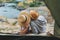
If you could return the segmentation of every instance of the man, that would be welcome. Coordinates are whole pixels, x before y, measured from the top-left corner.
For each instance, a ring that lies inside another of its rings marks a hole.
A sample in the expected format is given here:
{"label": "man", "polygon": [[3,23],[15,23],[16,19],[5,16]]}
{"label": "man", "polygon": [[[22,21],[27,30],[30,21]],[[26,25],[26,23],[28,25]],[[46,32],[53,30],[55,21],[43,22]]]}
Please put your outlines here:
{"label": "man", "polygon": [[47,21],[44,16],[37,14],[39,13],[34,10],[30,10],[31,21],[30,24],[32,31],[32,33],[36,34],[35,33],[37,34],[46,32],[46,25]]}
{"label": "man", "polygon": [[59,3],[60,5],[60,0],[44,0],[44,1],[49,9],[50,9],[52,15],[55,20],[55,24],[54,29],[55,27],[54,34],[56,36],[60,36],[60,7]]}

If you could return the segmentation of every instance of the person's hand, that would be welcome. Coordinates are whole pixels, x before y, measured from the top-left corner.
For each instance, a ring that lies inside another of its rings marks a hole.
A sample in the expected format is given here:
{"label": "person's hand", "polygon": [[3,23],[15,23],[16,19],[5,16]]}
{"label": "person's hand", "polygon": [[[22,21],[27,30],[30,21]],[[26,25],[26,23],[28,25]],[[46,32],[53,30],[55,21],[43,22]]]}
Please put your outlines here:
{"label": "person's hand", "polygon": [[24,24],[25,28],[28,28],[29,24],[30,23],[25,22],[27,23]]}
{"label": "person's hand", "polygon": [[25,28],[22,30],[21,30],[19,34],[22,34],[20,35],[25,34],[26,34],[27,30],[28,32],[29,23],[25,23],[24,26]]}
{"label": "person's hand", "polygon": [[50,36],[54,36],[52,32],[52,30],[51,30],[47,32],[47,35]]}

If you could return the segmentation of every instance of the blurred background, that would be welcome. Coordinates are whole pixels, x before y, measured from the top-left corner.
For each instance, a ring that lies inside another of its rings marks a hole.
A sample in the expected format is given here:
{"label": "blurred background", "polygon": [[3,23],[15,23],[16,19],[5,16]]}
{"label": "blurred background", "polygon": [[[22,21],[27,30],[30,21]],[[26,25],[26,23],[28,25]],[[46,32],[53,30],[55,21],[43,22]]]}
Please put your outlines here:
{"label": "blurred background", "polygon": [[41,0],[0,0],[0,16],[5,16],[9,18],[16,18],[20,12],[20,11],[25,10],[28,8],[32,7],[36,7],[45,6],[44,2]]}
{"label": "blurred background", "polygon": [[[54,33],[53,30],[54,32],[54,19],[52,18],[50,10],[48,9],[43,1],[44,0],[0,0],[0,18],[2,16],[6,17],[10,19],[17,19],[17,18],[21,11],[25,10],[26,11],[29,13],[30,10],[36,10],[39,14],[44,16],[47,20],[47,28],[46,26],[47,29],[47,33],[49,31],[53,32],[52,33]],[[53,31],[51,31],[51,30],[52,30]]]}

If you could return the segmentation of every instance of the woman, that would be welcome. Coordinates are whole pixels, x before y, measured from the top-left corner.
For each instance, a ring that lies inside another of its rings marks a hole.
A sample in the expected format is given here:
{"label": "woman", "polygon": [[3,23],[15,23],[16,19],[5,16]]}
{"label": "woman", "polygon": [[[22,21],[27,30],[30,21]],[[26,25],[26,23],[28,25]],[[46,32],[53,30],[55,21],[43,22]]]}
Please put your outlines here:
{"label": "woman", "polygon": [[21,12],[18,18],[18,22],[21,27],[20,34],[26,34],[28,31],[29,26],[28,28],[30,21],[30,16],[27,12],[23,11],[24,12]]}

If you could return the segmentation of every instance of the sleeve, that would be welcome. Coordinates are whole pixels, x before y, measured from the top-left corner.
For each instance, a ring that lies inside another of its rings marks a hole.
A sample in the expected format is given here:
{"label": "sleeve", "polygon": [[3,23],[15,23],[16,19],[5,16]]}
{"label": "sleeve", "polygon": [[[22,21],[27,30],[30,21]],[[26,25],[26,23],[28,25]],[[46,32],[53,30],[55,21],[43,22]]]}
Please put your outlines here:
{"label": "sleeve", "polygon": [[38,24],[38,26],[40,30],[40,32],[46,32],[46,24],[45,24],[40,20],[36,20],[35,22],[37,26]]}
{"label": "sleeve", "polygon": [[35,20],[31,22],[31,26],[33,34],[34,33],[38,33],[36,34],[42,33],[43,29],[39,21],[37,20]]}
{"label": "sleeve", "polygon": [[44,16],[39,15],[41,16],[37,17],[39,18],[37,19],[47,23],[47,21]]}
{"label": "sleeve", "polygon": [[39,16],[38,19],[39,22],[43,24],[42,25],[43,32],[46,32],[46,25],[47,21],[44,16]]}
{"label": "sleeve", "polygon": [[38,34],[38,31],[36,27],[38,26],[32,21],[31,20],[30,26],[32,30],[32,33],[37,34]]}

